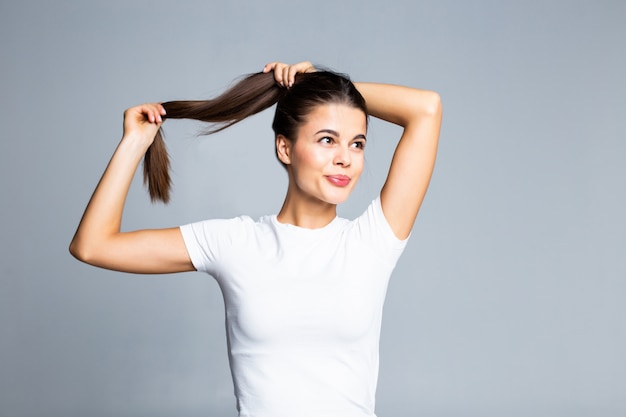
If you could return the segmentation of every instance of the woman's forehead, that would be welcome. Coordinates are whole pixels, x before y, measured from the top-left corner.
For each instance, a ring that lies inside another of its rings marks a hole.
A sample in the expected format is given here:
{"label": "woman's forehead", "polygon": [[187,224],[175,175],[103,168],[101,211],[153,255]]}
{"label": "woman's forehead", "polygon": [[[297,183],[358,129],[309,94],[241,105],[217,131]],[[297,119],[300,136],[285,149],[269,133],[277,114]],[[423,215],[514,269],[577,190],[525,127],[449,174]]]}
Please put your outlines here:
{"label": "woman's forehead", "polygon": [[340,135],[345,134],[352,134],[356,132],[359,134],[365,134],[367,127],[367,117],[361,109],[341,103],[329,103],[327,104],[321,104],[315,107],[307,116],[305,121],[300,127],[303,129],[316,131],[327,130],[331,130],[336,132]]}

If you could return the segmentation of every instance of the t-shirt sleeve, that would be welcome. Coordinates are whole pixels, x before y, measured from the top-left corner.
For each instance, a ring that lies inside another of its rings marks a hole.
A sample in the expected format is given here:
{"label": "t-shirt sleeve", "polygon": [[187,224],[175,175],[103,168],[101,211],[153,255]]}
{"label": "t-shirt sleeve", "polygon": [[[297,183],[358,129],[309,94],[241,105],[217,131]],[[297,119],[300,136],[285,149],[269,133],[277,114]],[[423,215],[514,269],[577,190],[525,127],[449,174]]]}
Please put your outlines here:
{"label": "t-shirt sleeve", "polygon": [[391,228],[383,212],[379,196],[371,202],[371,203],[363,214],[355,220],[355,224],[357,232],[361,239],[370,243],[375,248],[377,253],[381,255],[380,259],[387,259],[390,263],[395,264],[399,258],[407,244],[408,238],[402,240],[397,237]]}
{"label": "t-shirt sleeve", "polygon": [[179,226],[189,255],[192,263],[197,271],[213,274],[216,263],[222,258],[230,253],[238,242],[245,241],[246,225],[249,219],[245,217],[239,217],[231,219],[213,219]]}

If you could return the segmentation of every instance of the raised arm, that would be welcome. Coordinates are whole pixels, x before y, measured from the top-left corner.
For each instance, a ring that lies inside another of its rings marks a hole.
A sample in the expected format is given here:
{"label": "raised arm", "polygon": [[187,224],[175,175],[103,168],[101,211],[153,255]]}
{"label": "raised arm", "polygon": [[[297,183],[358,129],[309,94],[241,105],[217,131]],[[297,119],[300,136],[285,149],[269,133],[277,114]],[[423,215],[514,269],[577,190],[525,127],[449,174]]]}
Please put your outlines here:
{"label": "raised arm", "polygon": [[[401,126],[404,130],[395,152],[386,181],[381,191],[381,202],[384,214],[397,237],[401,239],[408,237],[428,187],[434,167],[442,116],[442,109],[439,95],[435,92],[394,85],[370,83],[354,83],[366,101],[369,114],[375,117]],[[294,85],[296,74],[317,71],[310,62],[306,61],[291,65],[275,62],[267,64],[264,68],[264,72],[274,71],[276,82],[288,88]]]}
{"label": "raised arm", "polygon": [[357,88],[365,98],[369,113],[375,117],[401,126],[404,130],[394,154],[386,181],[381,191],[381,204],[386,218],[397,237],[401,239],[408,237],[428,187],[435,163],[442,116],[442,108],[439,95],[435,92],[394,85],[367,83],[354,83]]}
{"label": "raised arm", "polygon": [[124,115],[124,135],[105,171],[87,207],[70,246],[70,251],[77,259],[96,266],[114,270],[139,273],[164,273],[188,271],[194,270],[179,229],[175,228],[126,232],[120,232],[123,210],[127,194],[134,174],[143,156],[152,142],[165,114],[163,107],[159,104],[145,104],[127,110]]}

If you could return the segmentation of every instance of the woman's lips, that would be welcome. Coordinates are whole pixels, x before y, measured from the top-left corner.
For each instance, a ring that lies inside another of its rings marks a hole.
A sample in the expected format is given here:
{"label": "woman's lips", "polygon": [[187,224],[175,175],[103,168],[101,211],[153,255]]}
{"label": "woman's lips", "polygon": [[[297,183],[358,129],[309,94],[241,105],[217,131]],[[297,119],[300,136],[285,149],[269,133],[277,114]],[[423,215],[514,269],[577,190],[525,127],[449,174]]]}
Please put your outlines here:
{"label": "woman's lips", "polygon": [[338,186],[343,187],[347,186],[350,182],[350,177],[349,177],[345,175],[327,175],[326,177],[330,183],[331,182],[334,185]]}

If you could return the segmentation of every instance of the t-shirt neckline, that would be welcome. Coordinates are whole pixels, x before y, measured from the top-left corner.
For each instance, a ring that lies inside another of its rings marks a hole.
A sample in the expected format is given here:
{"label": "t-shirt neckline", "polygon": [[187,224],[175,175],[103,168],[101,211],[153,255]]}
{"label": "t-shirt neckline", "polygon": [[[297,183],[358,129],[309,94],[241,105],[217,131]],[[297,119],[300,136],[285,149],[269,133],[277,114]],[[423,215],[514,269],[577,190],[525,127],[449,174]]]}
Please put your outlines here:
{"label": "t-shirt neckline", "polygon": [[288,223],[283,223],[277,220],[277,214],[271,215],[271,220],[275,227],[285,230],[288,230],[305,234],[318,234],[323,233],[327,231],[332,230],[340,223],[340,217],[336,216],[326,225],[322,227],[313,229],[299,226]]}

